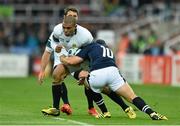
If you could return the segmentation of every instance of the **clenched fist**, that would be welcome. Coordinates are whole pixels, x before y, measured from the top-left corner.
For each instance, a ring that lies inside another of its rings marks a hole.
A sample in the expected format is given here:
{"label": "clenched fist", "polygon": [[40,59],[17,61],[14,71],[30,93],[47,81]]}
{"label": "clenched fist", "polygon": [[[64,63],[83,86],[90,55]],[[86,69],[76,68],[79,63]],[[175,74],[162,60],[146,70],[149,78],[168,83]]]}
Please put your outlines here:
{"label": "clenched fist", "polygon": [[57,45],[55,49],[55,52],[59,53],[60,51],[61,53],[61,49],[64,47],[61,45]]}

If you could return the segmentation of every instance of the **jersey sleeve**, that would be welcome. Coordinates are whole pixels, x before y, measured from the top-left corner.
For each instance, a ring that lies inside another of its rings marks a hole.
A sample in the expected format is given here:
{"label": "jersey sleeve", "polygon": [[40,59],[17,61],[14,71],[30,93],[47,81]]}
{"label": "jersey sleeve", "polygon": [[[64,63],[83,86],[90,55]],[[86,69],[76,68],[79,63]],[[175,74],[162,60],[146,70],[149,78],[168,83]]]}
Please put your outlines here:
{"label": "jersey sleeve", "polygon": [[59,24],[55,26],[53,30],[53,38],[55,42],[59,42],[59,37],[62,31],[63,31],[62,26],[62,24]]}
{"label": "jersey sleeve", "polygon": [[85,32],[88,40],[86,41],[90,42],[87,44],[89,44],[93,41],[93,37],[89,30],[85,29]]}
{"label": "jersey sleeve", "polygon": [[46,51],[50,52],[54,51],[58,43],[58,42],[55,41],[53,37],[53,33],[52,31],[51,35],[50,35],[46,45]]}
{"label": "jersey sleeve", "polygon": [[51,52],[55,50],[55,48],[59,42],[59,38],[58,37],[61,31],[61,25],[59,24],[60,25],[56,25],[53,30],[53,31],[49,37],[48,41],[46,45],[46,51]]}
{"label": "jersey sleeve", "polygon": [[53,50],[52,45],[51,47],[52,39],[52,32],[51,35],[49,37],[48,41],[47,41],[45,50],[49,52],[52,52]]}
{"label": "jersey sleeve", "polygon": [[81,42],[81,47],[85,46],[91,43],[92,43],[93,39],[94,39],[92,35],[89,30],[83,27],[79,26],[79,33],[80,31],[79,35]]}
{"label": "jersey sleeve", "polygon": [[89,48],[86,47],[82,48],[78,53],[77,51],[76,56],[78,56],[82,58],[84,60],[88,59],[88,49]]}

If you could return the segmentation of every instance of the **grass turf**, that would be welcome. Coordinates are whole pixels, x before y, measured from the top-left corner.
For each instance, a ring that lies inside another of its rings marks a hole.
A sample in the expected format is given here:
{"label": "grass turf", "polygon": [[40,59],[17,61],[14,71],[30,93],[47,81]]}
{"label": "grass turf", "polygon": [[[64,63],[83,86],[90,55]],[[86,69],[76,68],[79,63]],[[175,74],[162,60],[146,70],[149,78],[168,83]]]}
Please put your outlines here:
{"label": "grass turf", "polygon": [[[130,120],[120,107],[111,101],[107,96],[103,95],[104,99],[109,111],[111,112],[112,117],[108,119],[96,119],[92,117],[87,114],[87,102],[84,93],[83,87],[77,85],[75,80],[69,77],[65,80],[68,90],[69,98],[71,105],[73,109],[73,115],[68,116],[63,113],[58,117],[42,116],[41,109],[51,106],[52,102],[51,93],[51,79],[47,77],[43,85],[38,85],[35,77],[29,77],[27,78],[0,78],[0,125],[148,125],[180,125],[180,98],[179,91],[180,93],[180,88],[155,85],[131,85],[137,95],[142,97],[150,106],[158,112],[167,116],[169,120],[167,121],[154,121],[150,119],[148,115],[145,114],[140,111],[136,111],[137,115],[137,119]],[[126,102],[129,106],[130,105],[135,108],[136,107]],[[62,100],[61,103],[62,106]]]}

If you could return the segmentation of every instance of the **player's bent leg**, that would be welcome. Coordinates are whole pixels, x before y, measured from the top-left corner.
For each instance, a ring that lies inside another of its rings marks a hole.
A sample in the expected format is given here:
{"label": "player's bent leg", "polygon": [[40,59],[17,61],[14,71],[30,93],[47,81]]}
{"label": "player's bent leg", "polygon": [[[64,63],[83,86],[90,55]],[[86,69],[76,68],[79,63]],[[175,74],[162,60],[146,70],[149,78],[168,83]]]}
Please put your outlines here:
{"label": "player's bent leg", "polygon": [[66,75],[66,71],[63,65],[62,64],[58,64],[60,65],[57,65],[54,69],[52,76],[53,76],[52,90],[53,102],[53,106],[52,108],[44,109],[42,111],[43,114],[48,115],[58,116],[60,113],[59,107],[60,103],[61,93],[61,81],[63,81],[63,80]]}
{"label": "player's bent leg", "polygon": [[132,119],[136,118],[136,114],[132,107],[127,105],[123,100],[122,98],[117,95],[114,91],[110,90],[110,88],[106,86],[106,87],[103,88],[103,93],[105,94],[121,107],[130,119]]}
{"label": "player's bent leg", "polygon": [[87,100],[88,106],[88,114],[95,117],[99,114],[95,108],[94,109],[93,100],[92,94],[93,95],[91,92],[87,79],[88,78],[82,79],[82,77],[80,81],[79,76],[79,75],[82,71],[82,69],[81,69],[75,72],[74,73],[73,75],[76,80],[78,80],[80,85],[82,85],[83,83],[84,87],[84,92]]}
{"label": "player's bent leg", "polygon": [[61,95],[62,94],[58,92],[61,90],[60,84],[54,84],[53,82],[52,86],[52,90],[53,102],[53,107],[51,108],[46,108],[41,110],[41,111],[44,115],[48,115],[57,116],[60,114],[59,108],[59,104]]}
{"label": "player's bent leg", "polygon": [[90,88],[88,88],[84,87],[85,96],[86,96],[88,104],[88,114],[92,116],[97,116],[98,114],[97,110],[94,108],[93,101],[93,96],[91,95],[93,95]]}
{"label": "player's bent leg", "polygon": [[72,113],[72,109],[70,105],[68,97],[68,92],[65,84],[64,81],[61,85],[61,89],[62,99],[64,103],[61,107],[60,109],[62,112],[68,114],[66,115],[71,115]]}
{"label": "player's bent leg", "polygon": [[62,100],[64,103],[65,104],[69,104],[70,105],[68,97],[68,91],[66,86],[64,82],[61,83],[61,88]]}
{"label": "player's bent leg", "polygon": [[124,97],[126,100],[132,103],[132,100],[136,97],[137,97],[132,89],[129,85],[130,84],[124,83],[126,84],[123,84],[120,88],[115,91],[117,95],[118,94],[120,96]]}
{"label": "player's bent leg", "polygon": [[[67,93],[64,93],[67,91],[63,90],[66,88],[62,87],[63,89],[61,91],[62,95],[62,99],[64,103],[60,108],[61,112],[68,114],[66,115],[71,115],[73,110],[72,109],[69,102]],[[62,84],[61,86],[63,86]],[[65,85],[64,84],[64,86],[65,86]]]}
{"label": "player's bent leg", "polygon": [[[62,82],[61,85],[61,92],[60,90],[62,97],[62,99],[64,103],[61,107],[60,109],[62,112],[68,114],[66,115],[71,115],[72,113],[72,109],[69,102],[67,90],[66,85],[65,86],[64,82]],[[53,75],[55,75],[55,76],[53,76],[54,80],[63,81],[65,77],[68,75],[68,71],[64,65],[62,64],[58,64],[60,65],[57,65]],[[57,74],[59,76],[56,76]]]}
{"label": "player's bent leg", "polygon": [[98,114],[98,115],[94,117],[96,118],[110,118],[111,116],[110,111],[109,113],[105,104],[102,96],[101,93],[97,93],[93,91],[90,89],[91,93],[92,91],[93,100],[95,101],[102,113],[103,114]]}
{"label": "player's bent leg", "polygon": [[130,86],[127,83],[125,84],[119,88],[116,92],[118,95],[122,95],[125,98],[130,102],[134,104],[137,108],[143,112],[144,112],[149,115],[151,119],[156,120],[167,120],[167,116],[166,118],[165,116],[158,113],[151,109],[151,107],[147,104],[145,102],[142,98],[136,96],[134,92]]}
{"label": "player's bent leg", "polygon": [[52,90],[53,104],[53,108],[59,109],[60,100],[61,96],[61,91],[60,93],[61,89],[61,85],[58,83],[53,82],[52,86]]}

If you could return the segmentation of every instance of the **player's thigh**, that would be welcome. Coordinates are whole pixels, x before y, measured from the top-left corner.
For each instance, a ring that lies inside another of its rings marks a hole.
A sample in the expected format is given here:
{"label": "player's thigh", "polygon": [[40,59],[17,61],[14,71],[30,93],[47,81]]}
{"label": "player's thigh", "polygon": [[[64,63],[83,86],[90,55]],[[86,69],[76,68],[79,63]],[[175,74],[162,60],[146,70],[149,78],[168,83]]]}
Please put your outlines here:
{"label": "player's thigh", "polygon": [[66,68],[63,64],[59,64],[54,68],[53,73],[53,75],[52,73],[54,81],[62,81],[65,77],[66,75],[67,77],[68,72]]}
{"label": "player's thigh", "polygon": [[125,82],[121,75],[120,74],[118,68],[114,67],[108,67],[108,74],[107,79],[108,77],[108,82],[107,82],[109,87],[112,91],[116,91],[118,89],[122,86],[123,86],[123,85]]}
{"label": "player's thigh", "polygon": [[99,93],[99,90],[102,90],[103,88],[106,84],[107,76],[106,77],[107,74],[101,69],[93,71],[90,73],[90,76],[88,80],[89,83],[92,90]]}
{"label": "player's thigh", "polygon": [[136,95],[133,90],[130,86],[129,84],[125,83],[126,84],[122,84],[124,85],[122,86],[118,89],[115,91],[119,96],[122,96],[130,102],[132,102],[132,101],[136,96]]}

